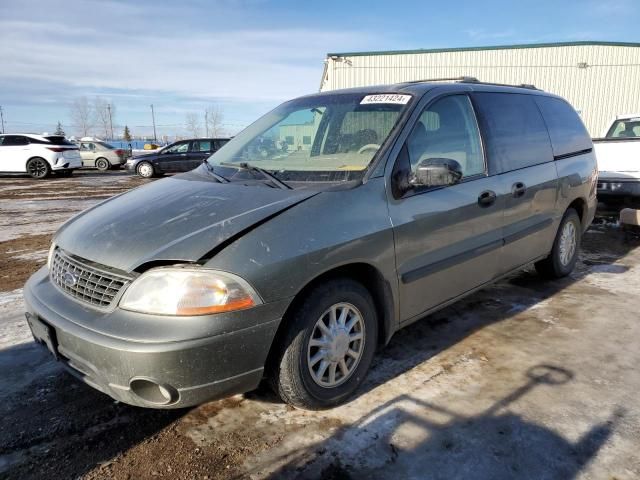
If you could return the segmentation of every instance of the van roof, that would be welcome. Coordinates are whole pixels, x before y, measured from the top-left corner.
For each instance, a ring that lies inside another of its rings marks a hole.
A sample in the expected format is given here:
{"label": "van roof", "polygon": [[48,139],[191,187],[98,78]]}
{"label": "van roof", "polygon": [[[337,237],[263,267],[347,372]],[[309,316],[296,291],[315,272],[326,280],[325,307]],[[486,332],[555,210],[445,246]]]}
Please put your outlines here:
{"label": "van roof", "polygon": [[510,93],[521,93],[550,96],[555,96],[527,84],[515,85],[499,84],[487,82],[483,82],[473,77],[466,76],[451,78],[431,79],[403,82],[391,84],[376,85],[333,90],[323,92],[314,94],[308,96],[342,93],[366,94],[383,93],[400,93],[404,92],[416,95],[421,95],[432,89],[439,88],[450,91],[486,91]]}

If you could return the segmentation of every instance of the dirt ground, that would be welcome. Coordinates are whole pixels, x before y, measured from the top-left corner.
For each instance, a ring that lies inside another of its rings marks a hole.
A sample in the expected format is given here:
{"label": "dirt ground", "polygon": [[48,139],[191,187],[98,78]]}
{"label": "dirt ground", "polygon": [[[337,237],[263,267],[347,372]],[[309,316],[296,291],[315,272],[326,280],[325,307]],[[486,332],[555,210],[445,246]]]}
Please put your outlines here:
{"label": "dirt ground", "polygon": [[311,478],[336,479],[380,478],[451,479],[640,479],[640,405],[638,401],[640,350],[640,241],[626,239],[616,224],[603,217],[585,234],[580,263],[571,277],[555,282],[544,282],[529,268],[397,333],[388,347],[379,352],[364,386],[348,405],[322,412],[297,411],[283,404],[266,389],[181,411],[144,410],[121,404],[69,377],[31,337],[23,318],[21,288],[28,275],[45,262],[51,234],[65,219],[107,197],[148,181],[119,172],[80,172],[72,178],[36,182],[25,178],[0,177],[0,418],[0,478],[128,479]]}

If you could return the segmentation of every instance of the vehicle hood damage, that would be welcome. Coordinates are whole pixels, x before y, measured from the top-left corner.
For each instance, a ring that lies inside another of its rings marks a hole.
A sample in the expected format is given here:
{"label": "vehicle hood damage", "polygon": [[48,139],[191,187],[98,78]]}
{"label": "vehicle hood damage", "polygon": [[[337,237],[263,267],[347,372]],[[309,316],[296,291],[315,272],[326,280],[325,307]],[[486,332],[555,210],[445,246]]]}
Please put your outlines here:
{"label": "vehicle hood damage", "polygon": [[219,183],[211,179],[190,173],[158,181],[113,198],[76,216],[61,227],[54,239],[55,244],[69,253],[97,263],[128,272],[135,271],[139,266],[152,262],[196,262],[258,224],[319,193],[307,190],[286,190],[257,186],[249,187],[242,184]]}

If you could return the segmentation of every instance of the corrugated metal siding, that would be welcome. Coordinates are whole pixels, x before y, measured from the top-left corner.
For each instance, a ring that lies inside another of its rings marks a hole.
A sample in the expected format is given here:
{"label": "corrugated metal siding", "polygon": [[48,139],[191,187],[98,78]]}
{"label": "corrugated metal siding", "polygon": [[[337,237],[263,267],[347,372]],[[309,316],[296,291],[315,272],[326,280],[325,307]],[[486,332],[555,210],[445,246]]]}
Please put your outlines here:
{"label": "corrugated metal siding", "polygon": [[[542,89],[562,96],[571,102],[580,113],[592,136],[602,135],[615,115],[640,111],[640,48],[623,46],[579,45],[555,47],[422,53],[352,56],[327,59],[327,66],[322,83],[321,91],[360,86],[394,83],[413,80],[444,77],[473,76],[483,81],[512,84],[533,84]],[[581,63],[587,63],[587,68],[578,68]]]}

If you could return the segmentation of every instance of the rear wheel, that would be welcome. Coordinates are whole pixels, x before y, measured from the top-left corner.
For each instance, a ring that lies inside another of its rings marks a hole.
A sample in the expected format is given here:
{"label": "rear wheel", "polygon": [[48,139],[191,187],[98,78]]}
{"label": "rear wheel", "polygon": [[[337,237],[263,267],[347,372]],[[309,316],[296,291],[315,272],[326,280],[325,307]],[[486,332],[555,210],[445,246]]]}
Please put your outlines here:
{"label": "rear wheel", "polygon": [[26,169],[28,174],[33,178],[38,179],[42,179],[47,177],[51,174],[51,169],[49,164],[44,158],[36,157],[29,160],[26,165]]}
{"label": "rear wheel", "polygon": [[286,335],[279,361],[270,374],[270,380],[274,389],[284,401],[298,408],[314,410],[332,407],[348,399],[363,381],[372,361],[377,343],[377,315],[371,295],[365,287],[351,279],[336,279],[313,289],[293,313],[292,322]]}
{"label": "rear wheel", "polygon": [[535,264],[536,269],[540,275],[546,278],[555,279],[564,277],[570,274],[574,268],[578,258],[578,253],[581,242],[582,227],[580,218],[575,210],[571,208],[566,211],[560,225],[550,255],[546,258],[540,261]]}
{"label": "rear wheel", "polygon": [[137,174],[145,178],[150,178],[154,176],[155,175],[155,171],[153,166],[151,163],[144,161],[139,164],[136,168]]}
{"label": "rear wheel", "polygon": [[110,162],[107,159],[103,158],[98,158],[95,163],[96,168],[101,171],[105,171],[109,169],[111,166]]}

